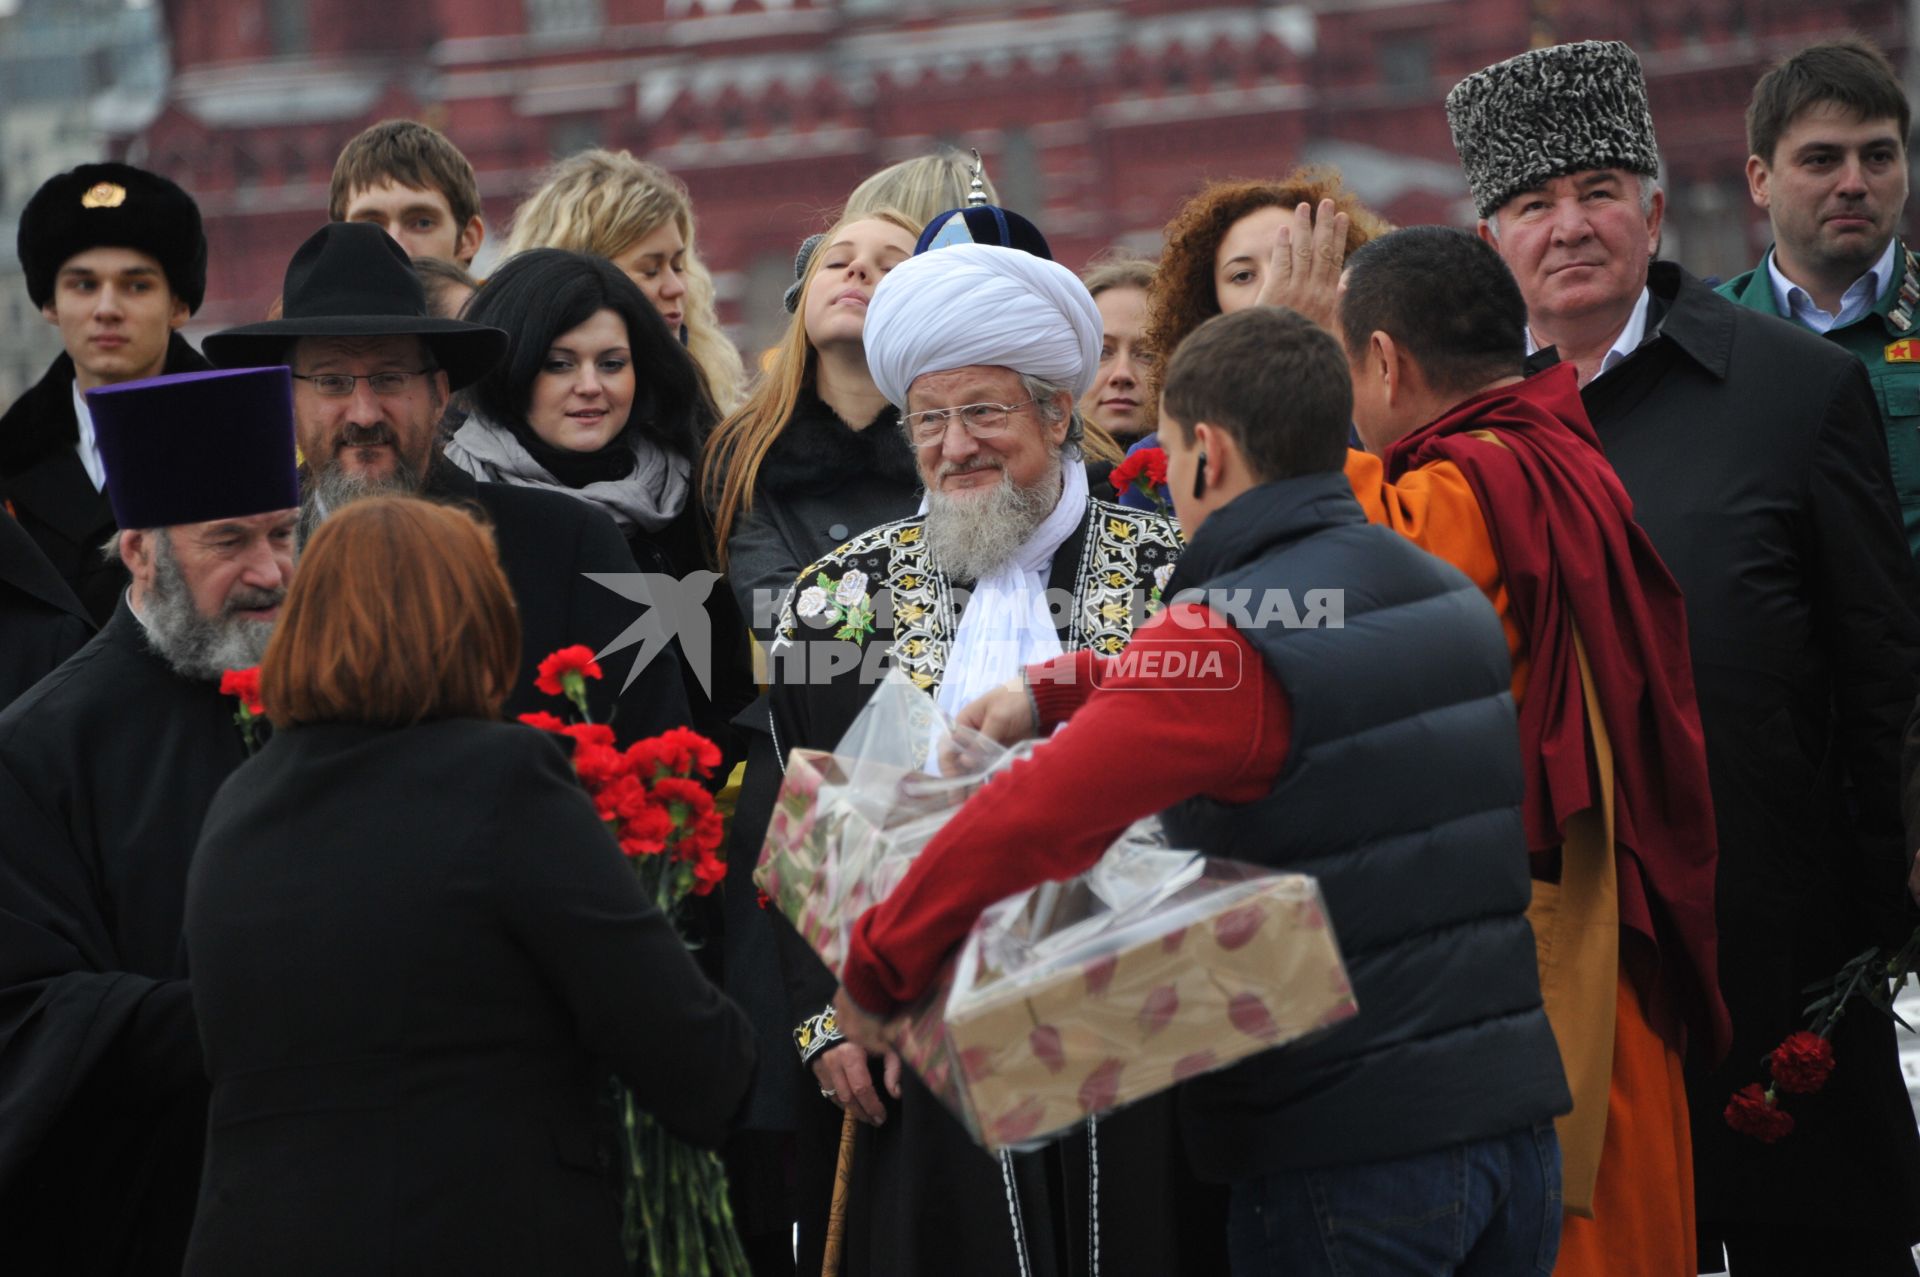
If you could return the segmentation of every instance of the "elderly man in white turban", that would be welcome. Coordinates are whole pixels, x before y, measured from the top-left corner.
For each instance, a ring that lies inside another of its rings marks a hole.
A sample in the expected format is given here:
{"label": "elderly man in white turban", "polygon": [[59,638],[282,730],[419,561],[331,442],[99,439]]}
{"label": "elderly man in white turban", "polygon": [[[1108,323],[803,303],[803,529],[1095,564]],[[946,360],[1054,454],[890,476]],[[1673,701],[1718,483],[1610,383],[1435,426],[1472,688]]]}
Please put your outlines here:
{"label": "elderly man in white turban", "polygon": [[[1091,498],[1080,445],[1085,428],[1074,406],[1096,375],[1102,322],[1090,294],[1069,270],[1023,251],[980,243],[929,250],[893,268],[872,296],[864,338],[874,383],[899,409],[926,493],[921,513],[859,534],[803,573],[785,601],[770,659],[772,724],[779,748],[834,746],[889,668],[900,668],[951,712],[1037,661],[1078,649],[1115,653],[1156,603],[1182,544],[1172,520]],[[984,1153],[931,1095],[889,1056],[884,1066],[838,1036],[829,1006],[837,981],[788,927],[779,927],[801,1062],[820,1099],[860,1120],[843,1272],[852,1274],[1107,1273],[1177,1273],[1218,1236],[1196,1184],[1178,1170],[1169,1116],[1149,1104],[1103,1120],[1098,1129],[1030,1156],[995,1159]],[[803,1240],[819,1224],[801,1203]],[[1114,766],[1136,765],[1118,748]]]}

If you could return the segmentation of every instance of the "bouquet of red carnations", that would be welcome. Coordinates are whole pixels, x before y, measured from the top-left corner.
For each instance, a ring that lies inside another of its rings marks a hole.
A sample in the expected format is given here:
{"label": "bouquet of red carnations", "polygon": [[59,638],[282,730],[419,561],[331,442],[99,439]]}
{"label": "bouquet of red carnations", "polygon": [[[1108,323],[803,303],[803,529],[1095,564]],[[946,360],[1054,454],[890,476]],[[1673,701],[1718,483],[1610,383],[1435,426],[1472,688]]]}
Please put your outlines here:
{"label": "bouquet of red carnations", "polygon": [[[707,896],[724,878],[723,819],[703,781],[722,760],[717,746],[689,728],[678,728],[619,749],[611,727],[591,722],[585,681],[603,676],[589,648],[577,646],[558,650],[542,661],[536,686],[547,695],[564,698],[580,716],[576,723],[542,711],[519,716],[524,724],[571,738],[574,770],[657,906],[672,920],[690,896]],[[652,1277],[694,1275],[749,1277],[748,1263],[734,1228],[724,1169],[716,1155],[683,1144],[640,1109],[624,1086],[614,1082],[614,1102],[625,1145],[622,1163],[623,1239],[634,1272]]]}

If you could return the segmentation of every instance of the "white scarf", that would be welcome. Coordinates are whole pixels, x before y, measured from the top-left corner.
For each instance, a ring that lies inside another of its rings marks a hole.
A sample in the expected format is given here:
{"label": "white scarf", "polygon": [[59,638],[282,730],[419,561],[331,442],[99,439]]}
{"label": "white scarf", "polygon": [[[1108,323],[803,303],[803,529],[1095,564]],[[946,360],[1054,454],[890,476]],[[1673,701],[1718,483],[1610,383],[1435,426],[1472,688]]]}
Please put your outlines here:
{"label": "white scarf", "polygon": [[1087,512],[1089,492],[1085,466],[1071,447],[1061,453],[1062,493],[1054,508],[1006,564],[976,582],[951,642],[936,702],[950,718],[975,699],[1017,675],[1025,666],[1061,655],[1063,651],[1046,598],[1052,562],[1063,543],[1077,530]]}

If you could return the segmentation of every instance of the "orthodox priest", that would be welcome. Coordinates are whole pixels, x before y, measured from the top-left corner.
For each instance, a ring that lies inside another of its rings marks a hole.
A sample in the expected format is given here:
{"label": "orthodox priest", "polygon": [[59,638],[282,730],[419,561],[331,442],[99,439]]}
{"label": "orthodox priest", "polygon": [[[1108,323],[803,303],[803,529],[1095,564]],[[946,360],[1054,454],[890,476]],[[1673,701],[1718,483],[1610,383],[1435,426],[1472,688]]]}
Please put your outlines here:
{"label": "orthodox priest", "polygon": [[188,864],[213,793],[248,756],[233,697],[221,692],[223,671],[254,666],[262,655],[293,570],[299,504],[287,368],[174,375],[92,391],[88,397],[119,532],[116,549],[132,580],[103,632],[0,715],[0,1221],[7,1271],[21,1276],[178,1273],[194,1211],[206,1118],[206,1084],[184,961],[182,910]]}
{"label": "orthodox priest", "polygon": [[[1084,426],[1074,408],[1098,368],[1099,313],[1073,273],[1049,260],[1002,246],[958,243],[896,265],[874,293],[864,335],[874,384],[898,407],[926,494],[922,513],[862,533],[804,572],[787,597],[770,657],[772,722],[778,749],[833,746],[859,713],[883,669],[899,667],[951,713],[1031,662],[1068,651],[1119,651],[1169,575],[1182,542],[1171,520],[1091,499],[1079,448]],[[1204,1248],[1219,1231],[1180,1165],[1169,1109],[1146,1104],[1100,1123],[1095,1159],[1082,1135],[1038,1154],[996,1161],[891,1057],[882,1075],[859,1046],[839,1042],[828,1007],[837,982],[787,926],[779,928],[800,1056],[837,1131],[841,1109],[858,1116],[844,1266],[848,1274],[1027,1272],[1038,1274],[1211,1272]],[[814,1207],[803,1200],[801,1269],[813,1266]],[[801,1158],[808,1162],[813,1127],[802,1115]]]}

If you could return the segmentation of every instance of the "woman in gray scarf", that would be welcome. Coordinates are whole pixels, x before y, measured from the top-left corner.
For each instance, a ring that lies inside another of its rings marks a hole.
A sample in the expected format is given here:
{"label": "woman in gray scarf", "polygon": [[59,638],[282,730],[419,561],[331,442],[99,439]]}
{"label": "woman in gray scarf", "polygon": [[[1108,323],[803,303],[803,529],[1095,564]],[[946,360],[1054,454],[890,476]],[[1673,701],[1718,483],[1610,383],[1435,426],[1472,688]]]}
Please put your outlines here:
{"label": "woman in gray scarf", "polygon": [[[711,530],[693,493],[695,464],[715,414],[691,357],[632,280],[604,258],[554,249],[535,249],[511,257],[475,295],[466,310],[473,322],[504,329],[513,339],[507,358],[463,394],[468,416],[445,446],[446,459],[483,481],[547,489],[586,501],[607,512],[624,534],[639,570],[682,577],[711,568]],[[707,596],[715,658],[710,692],[688,680],[696,727],[727,749],[732,733],[726,721],[754,695],[743,624],[728,588],[717,583]]]}

